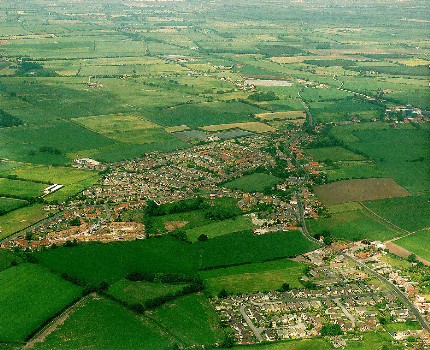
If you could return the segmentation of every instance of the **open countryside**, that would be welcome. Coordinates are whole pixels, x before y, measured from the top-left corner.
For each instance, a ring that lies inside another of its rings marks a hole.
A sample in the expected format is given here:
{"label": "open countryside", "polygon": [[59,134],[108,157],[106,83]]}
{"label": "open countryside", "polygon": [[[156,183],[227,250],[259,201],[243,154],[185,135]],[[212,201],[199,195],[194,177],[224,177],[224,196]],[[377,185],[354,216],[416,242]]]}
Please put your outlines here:
{"label": "open countryside", "polygon": [[394,1],[194,0],[173,1],[106,0],[0,1],[0,350],[36,349],[177,350],[200,349],[301,350],[328,349],[421,350],[430,348],[430,194],[429,3],[425,0]]}

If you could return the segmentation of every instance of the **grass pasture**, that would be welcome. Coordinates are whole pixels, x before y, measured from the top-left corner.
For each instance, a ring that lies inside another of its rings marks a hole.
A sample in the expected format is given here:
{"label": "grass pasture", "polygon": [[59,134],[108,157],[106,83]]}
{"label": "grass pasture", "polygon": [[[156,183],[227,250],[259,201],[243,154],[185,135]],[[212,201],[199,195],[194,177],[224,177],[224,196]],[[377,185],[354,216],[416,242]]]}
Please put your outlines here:
{"label": "grass pasture", "polygon": [[275,130],[272,126],[259,122],[246,122],[244,123],[239,123],[223,124],[204,126],[200,128],[204,130],[212,132],[228,130],[233,129],[241,129],[247,131],[259,133],[263,133],[270,132]]}
{"label": "grass pasture", "polygon": [[333,214],[328,218],[320,218],[317,220],[307,220],[307,226],[310,231],[315,234],[320,234],[325,230],[330,231],[334,237],[338,239],[352,241],[366,239],[384,241],[401,236],[404,232],[397,231],[383,223],[374,220],[373,216],[360,209],[353,209]]}
{"label": "grass pasture", "polygon": [[97,172],[76,169],[69,167],[58,167],[38,165],[24,165],[7,172],[8,175],[15,175],[23,179],[30,181],[43,181],[53,183],[61,184],[65,186],[58,191],[45,197],[47,201],[56,199],[61,201],[66,199],[70,196],[75,194],[95,183],[99,177]]}
{"label": "grass pasture", "polygon": [[352,152],[342,147],[336,146],[332,147],[326,147],[311,149],[306,149],[305,152],[310,156],[317,161],[322,162],[330,161],[334,162],[343,161],[361,161],[366,159],[363,156]]}
{"label": "grass pasture", "polygon": [[199,242],[195,243],[200,253],[200,268],[205,269],[209,269],[237,264],[260,262],[278,258],[293,257],[306,252],[318,248],[316,244],[306,239],[299,231],[279,232],[260,235],[255,235],[251,232],[245,231],[216,237],[205,242]]}
{"label": "grass pasture", "polygon": [[430,240],[430,232],[429,228],[424,230],[421,230],[410,235],[395,241],[395,245],[396,244],[412,252],[426,260],[430,262],[430,247],[428,243]]}
{"label": "grass pasture", "polygon": [[255,173],[243,176],[233,180],[225,184],[224,186],[231,189],[235,189],[240,190],[246,192],[263,192],[267,188],[271,187],[281,181],[281,179],[275,176],[263,173]]}
{"label": "grass pasture", "polygon": [[171,302],[164,305],[150,313],[150,318],[152,318],[165,327],[173,334],[188,346],[195,344],[213,344],[217,342],[222,342],[224,335],[220,327],[217,315],[212,307],[203,295],[197,295],[193,294],[178,298]]}
{"label": "grass pasture", "polygon": [[14,197],[24,199],[29,199],[38,197],[43,195],[43,190],[49,185],[42,183],[37,183],[28,181],[18,180],[14,180],[7,178],[0,178],[0,196],[5,197]]}
{"label": "grass pasture", "polygon": [[25,228],[47,217],[48,213],[43,209],[45,205],[41,204],[35,204],[17,209],[13,211],[0,216],[0,239],[4,238],[10,235],[15,232]]}
{"label": "grass pasture", "polygon": [[217,295],[223,288],[232,294],[248,293],[268,291],[280,288],[283,283],[289,283],[290,288],[301,288],[302,286],[298,279],[303,275],[303,271],[306,265],[286,259],[271,261],[266,262],[249,264],[206,271],[202,271],[199,275],[204,279],[208,292],[213,296]]}
{"label": "grass pasture", "polygon": [[0,272],[0,301],[2,313],[0,320],[0,341],[7,342],[15,342],[24,341],[28,335],[53,315],[65,307],[81,295],[81,288],[74,285],[49,272],[41,267],[29,264],[22,264]]}
{"label": "grass pasture", "polygon": [[81,307],[72,313],[66,321],[62,324],[41,343],[36,343],[34,349],[38,350],[73,349],[78,349],[78,348],[115,350],[120,349],[146,349],[163,350],[169,348],[174,342],[171,337],[162,330],[155,324],[143,316],[137,315],[126,309],[115,302],[101,297],[95,297],[90,299]]}
{"label": "grass pasture", "polygon": [[231,233],[236,232],[252,229],[254,226],[250,217],[248,216],[239,216],[232,219],[225,220],[211,223],[186,230],[187,237],[193,242],[197,241],[198,237],[202,234],[206,234],[210,238],[211,238]]}
{"label": "grass pasture", "polygon": [[400,197],[371,201],[366,201],[364,204],[370,209],[385,219],[402,228],[410,231],[414,231],[430,227],[430,216],[427,214],[430,213],[430,202],[428,196],[410,196],[406,197]]}
{"label": "grass pasture", "polygon": [[110,139],[121,142],[138,144],[157,141],[165,132],[161,127],[141,117],[130,115],[106,115],[102,116],[85,117],[73,119],[73,121],[89,129]]}
{"label": "grass pasture", "polygon": [[17,199],[11,198],[0,197],[0,215],[1,215],[10,211],[12,211],[28,204],[28,202],[24,200]]}
{"label": "grass pasture", "polygon": [[[326,339],[304,339],[296,340],[282,341],[270,343],[240,346],[234,347],[234,349],[241,350],[317,350],[330,350],[335,348],[331,345]],[[228,350],[226,349],[222,348],[222,350]]]}
{"label": "grass pasture", "polygon": [[363,179],[343,180],[319,186],[315,186],[314,189],[315,193],[324,205],[333,205],[353,201],[360,201],[371,200],[395,197],[404,197],[410,195],[408,191],[396,183],[393,179],[383,178],[370,178],[368,179]]}
{"label": "grass pasture", "polygon": [[176,293],[182,290],[187,284],[171,284],[140,281],[130,281],[126,279],[122,279],[110,286],[108,293],[114,297],[119,299],[131,305],[134,304],[140,304],[144,305],[146,301],[152,300],[163,296]]}
{"label": "grass pasture", "polygon": [[171,237],[163,237],[145,240],[124,242],[118,242],[106,244],[102,243],[95,243],[81,244],[76,247],[52,249],[34,253],[34,255],[42,265],[59,273],[66,273],[92,285],[98,285],[103,281],[113,283],[123,278],[130,272],[172,272],[194,274],[197,267],[194,246],[181,242]]}

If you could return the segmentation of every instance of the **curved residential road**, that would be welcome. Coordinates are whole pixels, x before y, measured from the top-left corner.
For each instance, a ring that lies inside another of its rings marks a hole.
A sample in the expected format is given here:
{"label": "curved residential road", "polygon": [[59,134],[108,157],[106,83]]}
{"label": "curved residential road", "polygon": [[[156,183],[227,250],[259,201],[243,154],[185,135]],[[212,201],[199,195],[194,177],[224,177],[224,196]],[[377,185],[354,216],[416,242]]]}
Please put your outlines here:
{"label": "curved residential road", "polygon": [[377,272],[371,269],[364,264],[360,262],[352,256],[348,254],[341,254],[348,259],[352,261],[365,270],[369,273],[375,276],[375,277],[393,290],[401,300],[403,300],[408,307],[411,312],[415,315],[422,328],[430,332],[430,326],[420,313],[416,307],[411,301],[397,286],[392,283],[386,278]]}

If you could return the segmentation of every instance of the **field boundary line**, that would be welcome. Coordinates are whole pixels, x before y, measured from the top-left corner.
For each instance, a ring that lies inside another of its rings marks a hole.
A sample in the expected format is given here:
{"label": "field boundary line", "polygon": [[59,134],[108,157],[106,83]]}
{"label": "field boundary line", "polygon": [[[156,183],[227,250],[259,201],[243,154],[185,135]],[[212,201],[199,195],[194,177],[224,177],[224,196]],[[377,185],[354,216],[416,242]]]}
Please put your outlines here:
{"label": "field boundary line", "polygon": [[93,293],[85,296],[81,298],[73,304],[67,308],[59,315],[53,319],[45,326],[34,335],[22,348],[23,350],[30,349],[35,345],[35,343],[43,342],[46,337],[56,330],[59,325],[64,323],[68,319],[71,314],[75,312],[77,308],[82,306],[90,297],[94,297],[96,295]]}
{"label": "field boundary line", "polygon": [[[413,233],[409,231],[398,226],[379,215],[364,204],[364,203],[360,201],[358,202],[362,207],[363,208],[374,216],[381,220],[391,228],[396,230],[397,231],[403,232],[407,234],[408,235]],[[398,237],[391,240],[399,239],[401,237]]]}

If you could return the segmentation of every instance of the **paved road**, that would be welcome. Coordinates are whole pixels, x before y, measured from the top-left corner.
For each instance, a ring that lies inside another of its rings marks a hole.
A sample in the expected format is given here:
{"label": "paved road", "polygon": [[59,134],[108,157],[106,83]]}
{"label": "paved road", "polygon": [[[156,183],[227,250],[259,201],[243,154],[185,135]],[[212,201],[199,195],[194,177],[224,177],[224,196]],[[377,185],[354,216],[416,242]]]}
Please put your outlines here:
{"label": "paved road", "polygon": [[246,313],[245,310],[245,306],[241,306],[239,309],[240,312],[244,318],[246,322],[253,332],[259,342],[263,341],[261,334],[265,329],[263,328],[259,328],[255,327],[252,321]]}
{"label": "paved road", "polygon": [[367,266],[356,259],[352,256],[348,254],[343,254],[346,258],[352,261],[377,278],[393,290],[399,298],[405,302],[409,309],[415,316],[422,327],[424,329],[430,332],[430,327],[429,325],[412,302],[397,286],[392,283],[386,278],[377,272],[371,269]]}

